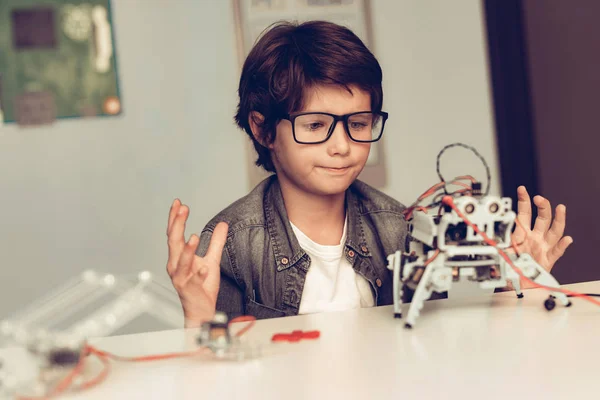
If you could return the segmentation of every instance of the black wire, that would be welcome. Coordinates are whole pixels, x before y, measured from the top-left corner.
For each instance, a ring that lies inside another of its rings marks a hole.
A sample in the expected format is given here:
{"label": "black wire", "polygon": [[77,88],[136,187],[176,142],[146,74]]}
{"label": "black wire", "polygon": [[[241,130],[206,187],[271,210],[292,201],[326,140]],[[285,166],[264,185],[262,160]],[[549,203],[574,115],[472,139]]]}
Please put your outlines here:
{"label": "black wire", "polygon": [[[445,193],[439,193],[435,195],[432,202],[422,207],[430,208],[434,208],[442,204],[441,198],[446,195],[449,195],[453,197],[457,197],[462,195],[464,194],[460,192],[460,189],[451,193],[449,193],[445,190]],[[417,200],[411,204],[408,208],[413,208],[417,206],[423,200]],[[433,194],[434,194],[441,189],[437,189]],[[444,188],[445,189],[445,185]]]}
{"label": "black wire", "polygon": [[[491,185],[491,176],[489,167],[486,161],[476,149],[462,143],[454,143],[444,146],[437,155],[436,166],[436,170],[440,181],[444,183],[443,190],[444,192],[436,195],[431,203],[425,206],[427,208],[434,208],[441,205],[442,203],[440,196],[449,195],[455,197],[462,194],[457,191],[449,193],[447,189],[447,184],[440,172],[440,163],[441,155],[448,149],[452,147],[462,147],[472,151],[482,162],[486,170],[487,180],[485,195],[487,196],[489,193]],[[414,208],[422,201],[417,199],[416,201],[411,204],[408,208]]]}
{"label": "black wire", "polygon": [[[585,293],[581,294],[582,295],[592,297],[600,297],[600,294],[588,293]],[[569,295],[566,296],[569,297],[580,297],[580,295],[577,296]]]}
{"label": "black wire", "polygon": [[[476,149],[472,147],[462,143],[454,143],[445,146],[442,150],[438,153],[436,163],[436,170],[439,177],[442,182],[446,182],[443,177],[440,171],[440,159],[442,154],[448,149],[454,147],[462,147],[472,151],[483,163],[486,170],[487,177],[487,181],[486,190],[483,196],[487,196],[489,194],[491,183],[491,176],[489,167],[486,161]],[[446,185],[444,185],[444,193],[447,194]]]}

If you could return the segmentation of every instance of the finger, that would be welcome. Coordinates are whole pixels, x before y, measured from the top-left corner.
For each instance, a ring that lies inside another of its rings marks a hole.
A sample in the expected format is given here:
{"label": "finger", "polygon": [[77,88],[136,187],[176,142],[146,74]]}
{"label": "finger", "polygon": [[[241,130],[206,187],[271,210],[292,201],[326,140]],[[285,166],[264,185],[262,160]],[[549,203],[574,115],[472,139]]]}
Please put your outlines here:
{"label": "finger", "polygon": [[[193,273],[197,275],[201,278],[202,282],[205,279],[208,274],[209,269],[205,262],[197,262],[199,263],[194,263],[193,269]],[[196,257],[198,257],[197,254]]]}
{"label": "finger", "polygon": [[555,216],[550,229],[546,235],[546,241],[550,246],[554,246],[560,239],[564,233],[566,222],[566,206],[561,204],[556,207]]}
{"label": "finger", "polygon": [[221,260],[222,253],[226,242],[228,230],[228,224],[224,222],[219,222],[214,229],[205,258],[210,259],[213,264],[219,265]]}
{"label": "finger", "polygon": [[185,243],[184,235],[189,208],[182,204],[179,208],[175,217],[172,225],[171,230],[168,236],[170,241],[172,240],[177,243]]}
{"label": "finger", "polygon": [[560,257],[562,257],[567,248],[573,243],[572,237],[568,236],[563,236],[559,241],[556,246],[551,249],[548,254],[548,259],[550,263],[550,266],[553,266]]}
{"label": "finger", "polygon": [[181,203],[179,199],[175,199],[172,204],[170,209],[168,222],[167,231],[167,236],[170,233],[174,220],[181,205]]}
{"label": "finger", "polygon": [[173,284],[178,291],[184,288],[185,285],[194,272],[193,269],[193,264],[195,253],[199,243],[199,239],[197,235],[193,234],[187,244],[185,245],[178,262],[176,270],[172,278]]}
{"label": "finger", "polygon": [[[194,281],[194,284],[199,284],[203,285],[207,280],[209,281],[213,279],[209,273],[210,269],[208,265],[205,260],[198,256],[194,254],[194,260],[191,271],[190,276],[191,274],[190,282]],[[220,271],[217,271],[217,277],[219,278]]]}
{"label": "finger", "polygon": [[518,224],[516,224],[516,227],[512,235],[511,241],[516,244],[520,244],[524,241],[526,237],[526,233],[524,229]]}
{"label": "finger", "polygon": [[532,210],[530,197],[525,187],[520,185],[517,190],[518,204],[518,213],[517,217],[523,226],[527,229],[531,229]]}
{"label": "finger", "polygon": [[538,209],[538,215],[535,221],[534,228],[533,230],[543,235],[545,235],[549,228],[552,220],[552,214],[551,205],[549,201],[545,198],[539,195],[534,197],[534,202]]}
{"label": "finger", "polygon": [[183,204],[179,209],[177,214],[174,220],[173,225],[168,237],[169,259],[167,265],[167,271],[171,276],[177,268],[178,262],[185,245],[185,241],[184,234],[188,208]]}
{"label": "finger", "polygon": [[207,287],[218,288],[220,281],[220,265],[224,247],[226,242],[228,229],[227,223],[221,222],[215,227],[207,253],[208,258],[205,258],[204,268],[200,272],[199,276]]}

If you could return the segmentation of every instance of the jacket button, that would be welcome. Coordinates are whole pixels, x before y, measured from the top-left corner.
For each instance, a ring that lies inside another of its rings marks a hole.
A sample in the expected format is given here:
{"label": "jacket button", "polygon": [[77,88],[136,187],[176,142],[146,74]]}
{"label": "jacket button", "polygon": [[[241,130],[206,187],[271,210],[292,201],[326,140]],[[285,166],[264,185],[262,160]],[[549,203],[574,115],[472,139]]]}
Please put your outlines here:
{"label": "jacket button", "polygon": [[376,281],[376,285],[379,287],[383,286],[382,285],[382,283],[381,279],[378,278]]}
{"label": "jacket button", "polygon": [[369,252],[368,251],[368,248],[367,247],[363,245],[361,248],[361,250],[365,253]]}
{"label": "jacket button", "polygon": [[281,262],[283,265],[287,265],[289,263],[289,259],[285,257],[284,256],[281,260]]}
{"label": "jacket button", "polygon": [[347,254],[348,254],[349,258],[350,256],[351,258],[355,256],[355,254],[353,250],[349,250]]}

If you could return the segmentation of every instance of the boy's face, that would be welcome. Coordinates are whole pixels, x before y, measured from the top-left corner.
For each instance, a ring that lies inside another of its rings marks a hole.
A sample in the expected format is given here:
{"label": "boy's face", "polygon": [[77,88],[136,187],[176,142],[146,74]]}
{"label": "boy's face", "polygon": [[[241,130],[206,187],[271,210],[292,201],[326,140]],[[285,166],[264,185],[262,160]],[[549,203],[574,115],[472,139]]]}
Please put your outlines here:
{"label": "boy's face", "polygon": [[[346,132],[342,121],[338,122],[331,136],[326,142],[318,144],[299,144],[294,140],[291,122],[283,119],[277,126],[275,141],[270,146],[272,156],[279,178],[283,183],[290,184],[305,192],[320,195],[332,195],[344,192],[357,177],[366,164],[370,149],[370,143],[360,143],[352,141]],[[371,102],[370,95],[356,87],[350,85],[351,93],[344,87],[330,85],[318,86],[307,91],[304,109],[296,112],[324,112],[341,115],[362,111],[371,111]]]}

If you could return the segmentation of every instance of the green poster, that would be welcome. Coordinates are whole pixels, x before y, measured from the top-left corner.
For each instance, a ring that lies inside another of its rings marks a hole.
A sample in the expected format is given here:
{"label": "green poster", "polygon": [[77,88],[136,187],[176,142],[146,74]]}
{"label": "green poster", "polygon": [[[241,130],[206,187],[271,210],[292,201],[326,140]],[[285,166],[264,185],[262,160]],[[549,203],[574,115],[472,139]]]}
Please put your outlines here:
{"label": "green poster", "polygon": [[0,122],[16,122],[22,125],[34,125],[51,122],[57,118],[71,118],[85,116],[117,115],[122,112],[118,81],[117,64],[114,40],[114,31],[111,16],[110,0],[0,0]]}

